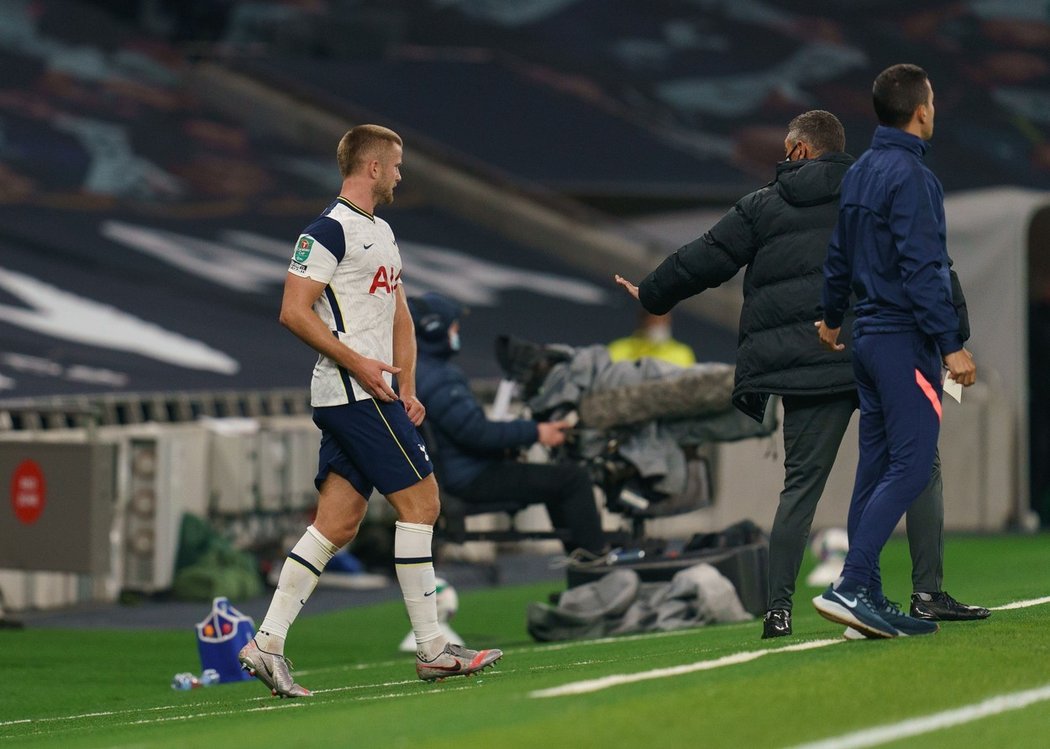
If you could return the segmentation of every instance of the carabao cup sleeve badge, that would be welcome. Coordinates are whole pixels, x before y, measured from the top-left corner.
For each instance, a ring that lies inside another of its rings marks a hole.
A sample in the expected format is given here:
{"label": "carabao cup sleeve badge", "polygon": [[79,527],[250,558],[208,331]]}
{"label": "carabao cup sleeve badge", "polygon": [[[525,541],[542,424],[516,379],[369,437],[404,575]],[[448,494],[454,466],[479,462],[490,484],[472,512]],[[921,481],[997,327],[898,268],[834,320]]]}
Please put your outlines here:
{"label": "carabao cup sleeve badge", "polygon": [[297,242],[296,249],[294,255],[294,260],[299,263],[305,263],[311,252],[314,243],[314,239],[306,235],[301,235]]}

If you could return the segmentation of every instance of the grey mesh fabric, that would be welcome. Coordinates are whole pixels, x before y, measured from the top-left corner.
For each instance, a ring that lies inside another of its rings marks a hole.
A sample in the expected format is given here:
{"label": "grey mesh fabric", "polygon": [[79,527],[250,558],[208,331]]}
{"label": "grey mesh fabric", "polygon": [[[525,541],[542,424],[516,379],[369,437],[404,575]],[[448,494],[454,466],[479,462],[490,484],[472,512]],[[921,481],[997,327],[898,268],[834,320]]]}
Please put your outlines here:
{"label": "grey mesh fabric", "polygon": [[527,614],[527,629],[533,638],[540,641],[562,641],[641,632],[667,631],[716,623],[748,621],[753,617],[746,612],[732,583],[712,565],[698,564],[679,571],[668,583],[642,583],[637,573],[628,569],[614,571],[593,582],[571,588],[561,595],[557,606],[537,602],[529,603]]}

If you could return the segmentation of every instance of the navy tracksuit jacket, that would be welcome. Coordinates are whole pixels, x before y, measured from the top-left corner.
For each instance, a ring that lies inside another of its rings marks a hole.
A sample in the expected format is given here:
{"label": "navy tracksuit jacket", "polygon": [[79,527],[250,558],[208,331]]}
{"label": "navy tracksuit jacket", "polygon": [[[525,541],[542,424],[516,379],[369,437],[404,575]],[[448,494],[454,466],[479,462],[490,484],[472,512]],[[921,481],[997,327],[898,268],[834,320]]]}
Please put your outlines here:
{"label": "navy tracksuit jacket", "polygon": [[856,296],[852,346],[854,368],[861,405],[859,462],[849,518],[850,549],[843,572],[845,586],[866,585],[881,593],[878,560],[880,551],[908,507],[928,482],[937,444],[941,413],[941,357],[963,348],[949,274],[942,185],[923,160],[929,145],[919,138],[896,128],[879,126],[870,147],[847,172],[842,184],[838,223],[831,239],[824,268],[823,319],[830,328],[840,327],[852,291]]}

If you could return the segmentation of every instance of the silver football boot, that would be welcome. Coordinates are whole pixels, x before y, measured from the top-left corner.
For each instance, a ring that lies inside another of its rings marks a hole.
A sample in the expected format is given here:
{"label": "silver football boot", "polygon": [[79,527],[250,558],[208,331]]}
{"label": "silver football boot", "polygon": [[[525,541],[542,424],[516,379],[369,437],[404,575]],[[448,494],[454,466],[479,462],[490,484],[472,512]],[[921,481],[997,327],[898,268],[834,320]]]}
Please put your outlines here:
{"label": "silver football boot", "polygon": [[467,676],[480,671],[493,664],[503,656],[503,652],[498,649],[491,649],[479,651],[469,649],[463,646],[448,643],[442,652],[429,661],[423,659],[417,655],[416,669],[418,677],[423,680],[435,680],[453,676]]}
{"label": "silver football boot", "polygon": [[291,663],[283,656],[262,651],[253,639],[238,652],[238,660],[244,669],[252,676],[257,678],[269,687],[274,696],[295,698],[300,697],[312,696],[311,692],[293,681],[290,671]]}

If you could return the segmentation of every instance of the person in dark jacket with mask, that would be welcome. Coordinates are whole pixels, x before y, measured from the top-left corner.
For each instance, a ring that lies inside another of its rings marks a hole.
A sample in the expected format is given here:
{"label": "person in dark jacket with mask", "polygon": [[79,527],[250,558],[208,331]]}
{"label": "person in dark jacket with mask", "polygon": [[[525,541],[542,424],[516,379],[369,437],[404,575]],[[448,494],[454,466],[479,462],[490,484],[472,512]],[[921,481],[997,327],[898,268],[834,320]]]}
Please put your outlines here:
{"label": "person in dark jacket with mask", "polygon": [[583,467],[572,463],[556,464],[524,463],[508,457],[508,453],[539,443],[550,448],[564,443],[568,422],[539,422],[529,419],[495,421],[488,419],[470,387],[467,376],[450,361],[459,349],[461,305],[446,296],[431,292],[408,300],[415,326],[417,346],[416,393],[427,410],[427,419],[438,442],[437,449],[441,485],[468,503],[505,502],[519,503],[521,507],[541,502],[545,504],[554,529],[569,531],[564,545],[567,553],[580,548],[596,556],[605,551],[605,540],[589,474]]}
{"label": "person in dark jacket with mask", "polygon": [[[769,538],[769,586],[762,638],[791,635],[792,599],[816,508],[858,399],[849,352],[825,350],[813,344],[813,322],[820,317],[822,270],[829,239],[838,217],[840,182],[854,159],[844,152],[845,138],[841,122],[829,112],[814,109],[791,120],[784,143],[786,159],[777,165],[774,182],[742,198],[712,229],[672,254],[637,287],[618,275],[615,280],[652,313],[664,313],[683,299],[724,283],[747,265],[744,281],[733,402],[739,410],[761,421],[771,394],[782,395],[784,412],[785,480]],[[943,560],[943,505],[939,465],[934,465],[927,490],[909,512],[907,528],[912,558],[914,590],[931,598],[931,618],[973,618],[972,611],[941,591]]]}

